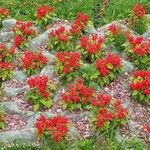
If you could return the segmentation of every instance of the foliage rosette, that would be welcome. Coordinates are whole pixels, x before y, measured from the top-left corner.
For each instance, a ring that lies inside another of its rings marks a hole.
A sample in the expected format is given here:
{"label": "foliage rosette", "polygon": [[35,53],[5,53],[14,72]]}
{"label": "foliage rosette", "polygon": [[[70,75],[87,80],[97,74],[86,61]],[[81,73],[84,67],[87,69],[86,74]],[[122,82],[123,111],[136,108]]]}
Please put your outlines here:
{"label": "foliage rosette", "polygon": [[12,61],[14,57],[15,47],[13,46],[9,48],[8,49],[4,43],[0,43],[0,61],[5,62],[12,62]]}
{"label": "foliage rosette", "polygon": [[14,41],[14,45],[17,47],[22,48],[20,49],[27,48],[28,46],[28,41],[29,41],[34,37],[36,36],[36,30],[32,23],[33,22],[27,21],[28,22],[17,21],[15,26],[13,28],[14,34],[15,32]]}
{"label": "foliage rosette", "polygon": [[97,59],[101,57],[103,56],[101,55],[103,55],[105,51],[103,50],[105,50],[104,37],[100,36],[96,34],[91,34],[89,37],[83,36],[80,38],[80,45],[81,53],[85,61],[89,61],[90,63],[95,61]]}
{"label": "foliage rosette", "polygon": [[81,72],[82,76],[85,80],[85,83],[90,86],[93,87],[97,87],[99,84],[102,87],[107,84],[114,80],[119,73],[122,73],[123,69],[122,60],[119,55],[109,53],[108,55],[101,59],[97,59],[95,63],[88,65],[86,65],[81,68]]}
{"label": "foliage rosette", "polygon": [[52,20],[55,14],[54,13],[54,7],[46,5],[41,5],[43,6],[38,7],[36,11],[36,24],[40,26],[45,26],[52,22]]}
{"label": "foliage rosette", "polygon": [[103,93],[98,93],[96,98],[94,100],[93,98],[92,104],[93,108],[92,109],[94,117],[93,122],[95,126],[96,130],[100,131],[101,132],[108,132],[108,134],[115,131],[116,127],[122,124],[125,124],[126,122],[128,111],[127,109],[123,107],[121,101],[113,98],[110,96]]}
{"label": "foliage rosette", "polygon": [[58,149],[56,148],[61,149],[60,147],[63,147],[64,149],[65,143],[65,139],[66,141],[68,134],[67,136],[69,129],[69,125],[70,125],[69,121],[66,117],[58,115],[54,117],[50,118],[46,118],[46,117],[41,115],[37,121],[36,120],[35,126],[37,133],[38,136],[40,140],[42,140],[45,144],[42,146],[46,146],[47,149],[48,144],[51,148]]}
{"label": "foliage rosette", "polygon": [[82,64],[81,57],[79,52],[59,52],[57,53],[56,54],[56,61],[55,68],[54,68],[56,73],[59,75],[60,79],[62,79],[66,81],[67,79],[67,81],[71,81],[78,76],[79,72],[79,69]]}
{"label": "foliage rosette", "polygon": [[71,83],[66,91],[64,91],[61,95],[62,102],[63,106],[65,109],[69,109],[71,111],[77,110],[88,109],[86,110],[90,109],[91,105],[90,104],[92,100],[94,97],[94,89],[84,85],[83,80],[81,79],[79,79],[75,82],[77,83]]}
{"label": "foliage rosette", "polygon": [[113,45],[118,49],[116,50],[123,51],[124,48],[123,45],[126,41],[126,37],[129,31],[123,31],[122,27],[116,23],[113,23],[107,27],[106,30],[105,34],[106,42],[108,45]]}
{"label": "foliage rosette", "polygon": [[125,48],[125,50],[132,59],[133,62],[138,69],[142,70],[146,70],[150,68],[150,63],[149,65],[150,57],[150,40],[143,39],[143,37],[141,36],[137,36],[129,35],[127,42],[124,44]]}
{"label": "foliage rosette", "polygon": [[56,84],[54,84],[50,79],[49,80],[47,76],[34,76],[36,77],[32,77],[27,80],[27,84],[28,84],[30,89],[25,95],[27,100],[31,102],[33,105],[35,111],[36,111],[42,108],[50,108],[53,104],[53,100],[56,89]]}
{"label": "foliage rosette", "polygon": [[4,62],[0,61],[0,79],[1,81],[0,82],[5,81],[12,78],[13,76],[14,65],[12,63],[5,61],[7,62]]}
{"label": "foliage rosette", "polygon": [[134,72],[132,78],[131,76],[130,90],[131,88],[132,97],[136,100],[137,100],[142,103],[149,103],[150,101],[150,71],[148,70],[146,71],[142,70],[140,71],[136,71]]}
{"label": "foliage rosette", "polygon": [[71,40],[71,36],[70,36],[68,31],[66,30],[64,26],[60,26],[60,27],[50,32],[49,37],[49,44],[48,42],[49,49],[56,52],[57,51],[70,51],[72,48]]}
{"label": "foliage rosette", "polygon": [[44,68],[48,61],[47,59],[42,53],[30,51],[26,51],[24,54],[24,55],[21,59],[21,65],[23,69],[27,74],[28,75],[33,75],[37,73],[43,68]]}

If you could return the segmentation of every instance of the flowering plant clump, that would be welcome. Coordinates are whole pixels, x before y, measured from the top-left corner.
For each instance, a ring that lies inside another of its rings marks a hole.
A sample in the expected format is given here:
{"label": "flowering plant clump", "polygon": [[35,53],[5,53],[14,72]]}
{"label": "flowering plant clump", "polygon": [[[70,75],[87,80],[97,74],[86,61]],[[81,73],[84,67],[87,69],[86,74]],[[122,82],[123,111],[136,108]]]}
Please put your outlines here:
{"label": "flowering plant clump", "polygon": [[146,23],[146,21],[144,17],[147,12],[147,10],[146,10],[144,5],[140,4],[135,4],[133,8],[132,14],[131,15],[128,21],[129,25],[129,27],[133,29],[139,33],[142,34],[147,30]]}
{"label": "flowering plant clump", "polygon": [[7,62],[5,61],[11,62],[14,56],[15,48],[15,47],[8,48],[4,45],[6,44],[0,43],[0,61],[5,62]]}
{"label": "flowering plant clump", "polygon": [[52,105],[53,101],[54,93],[56,89],[56,85],[50,80],[49,80],[47,76],[37,76],[33,77],[32,76],[29,80],[28,78],[27,84],[29,85],[30,89],[31,90],[27,92],[26,95],[27,100],[31,101],[33,103],[34,109],[35,111],[39,110],[39,109],[44,107],[45,108],[50,108]]}
{"label": "flowering plant clump", "polygon": [[21,59],[22,63],[22,67],[27,74],[29,75],[33,75],[35,74],[46,65],[48,61],[46,57],[42,54],[37,52],[37,53],[30,51],[26,51],[28,52],[25,52],[23,57]]}
{"label": "flowering plant clump", "polygon": [[30,39],[36,35],[36,31],[34,26],[33,26],[32,22],[27,21],[29,22],[27,22],[17,21],[15,26],[14,26],[13,30],[15,34],[14,41],[15,46],[22,48],[28,47],[28,43],[27,43]]}
{"label": "flowering plant clump", "polygon": [[0,78],[3,82],[4,81],[8,79],[11,79],[13,76],[13,71],[14,67],[13,64],[12,64],[8,62],[4,62],[0,61]]}
{"label": "flowering plant clump", "polygon": [[75,77],[77,77],[78,71],[79,68],[82,62],[81,63],[80,57],[80,53],[76,52],[58,52],[56,55],[57,58],[55,67],[55,71],[59,76],[60,74],[60,78],[64,78],[68,80],[66,81],[70,81]]}
{"label": "flowering plant clump", "polygon": [[103,37],[99,37],[97,34],[93,34],[88,37],[90,38],[85,37],[87,36],[83,36],[80,38],[80,42],[81,54],[83,54],[83,57],[87,60],[89,59],[90,62],[94,62],[95,60],[101,56],[102,56],[104,47],[104,39]]}
{"label": "flowering plant clump", "polygon": [[83,13],[78,13],[78,14],[75,20],[72,22],[70,31],[71,35],[76,36],[74,37],[79,37],[83,34],[82,33],[85,29],[86,25],[87,25],[89,20],[87,15]]}
{"label": "flowering plant clump", "polygon": [[145,71],[141,70],[142,71],[136,71],[134,72],[132,77],[131,80],[130,86],[132,94],[132,96],[133,98],[138,100],[143,103],[149,103],[150,101],[150,72],[149,70]]}
{"label": "flowering plant clump", "polygon": [[65,117],[61,116],[57,116],[50,118],[46,118],[46,117],[41,115],[35,124],[35,127],[37,131],[37,133],[40,138],[45,137],[47,137],[49,139],[48,142],[51,142],[50,140],[54,141],[53,142],[57,142],[57,144],[58,144],[63,141],[66,137],[69,130],[69,120]]}
{"label": "flowering plant clump", "polygon": [[124,44],[125,48],[125,50],[129,55],[130,56],[133,58],[133,61],[135,65],[138,69],[144,69],[144,70],[149,68],[150,66],[149,62],[150,60],[150,41],[148,40],[144,40],[142,36],[139,36],[135,37],[131,35],[128,38],[128,42],[127,42]]}
{"label": "flowering plant clump", "polygon": [[43,6],[38,7],[36,13],[36,23],[40,26],[44,26],[50,23],[51,23],[52,19],[52,18],[54,15],[54,7],[46,5],[41,5]]}
{"label": "flowering plant clump", "polygon": [[122,27],[114,23],[110,25],[109,25],[105,34],[106,38],[106,43],[110,45],[114,44],[113,45],[118,49],[116,50],[123,51],[123,47],[124,48],[122,45],[126,42],[126,35],[124,31],[123,32]]}
{"label": "flowering plant clump", "polygon": [[70,109],[72,111],[78,109],[89,109],[90,107],[90,103],[94,95],[94,91],[93,89],[89,87],[84,85],[82,80],[80,79],[78,79],[75,84],[70,84],[67,91],[63,92],[61,96],[63,102],[63,106],[66,108]]}
{"label": "flowering plant clump", "polygon": [[49,48],[52,50],[57,51],[61,51],[59,50],[64,51],[71,50],[71,45],[70,40],[71,38],[66,30],[64,26],[61,26],[55,30],[51,31],[49,37],[50,37],[49,44]]}
{"label": "flowering plant clump", "polygon": [[8,17],[9,15],[9,10],[5,8],[0,8],[0,20],[1,20]]}
{"label": "flowering plant clump", "polygon": [[126,120],[128,112],[126,108],[123,107],[120,100],[113,99],[111,96],[101,93],[98,93],[97,98],[92,101],[93,109],[93,113],[95,117],[93,121],[96,126],[96,130],[97,129],[103,132],[104,131],[108,131],[108,130],[113,128],[114,130],[118,125],[123,124],[124,124]]}

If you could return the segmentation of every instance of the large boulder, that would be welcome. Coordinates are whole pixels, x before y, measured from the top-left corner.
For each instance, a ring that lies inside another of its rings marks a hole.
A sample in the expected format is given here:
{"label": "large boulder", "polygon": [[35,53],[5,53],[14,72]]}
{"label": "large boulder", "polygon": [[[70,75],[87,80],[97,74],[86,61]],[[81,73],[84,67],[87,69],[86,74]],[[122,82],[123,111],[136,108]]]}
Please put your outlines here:
{"label": "large boulder", "polygon": [[3,29],[4,28],[8,30],[11,30],[14,25],[16,24],[16,20],[14,19],[7,19],[3,21],[2,22]]}

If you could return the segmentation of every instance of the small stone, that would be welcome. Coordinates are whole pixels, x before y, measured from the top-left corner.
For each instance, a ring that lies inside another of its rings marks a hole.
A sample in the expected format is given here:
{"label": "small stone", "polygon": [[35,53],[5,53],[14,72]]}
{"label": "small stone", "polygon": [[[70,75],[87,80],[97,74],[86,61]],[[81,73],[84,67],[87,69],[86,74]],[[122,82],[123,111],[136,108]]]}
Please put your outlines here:
{"label": "small stone", "polygon": [[14,71],[14,75],[13,73],[14,77],[14,79],[18,81],[18,82],[22,82],[26,80],[27,78],[26,74],[24,72],[20,71],[16,71],[18,70]]}
{"label": "small stone", "polygon": [[40,75],[51,77],[52,77],[52,76],[54,72],[54,67],[50,65],[48,65],[44,67],[41,71]]}
{"label": "small stone", "polygon": [[12,27],[16,24],[16,20],[14,19],[7,19],[3,21],[2,24],[3,28],[6,28],[7,30],[11,30]]}

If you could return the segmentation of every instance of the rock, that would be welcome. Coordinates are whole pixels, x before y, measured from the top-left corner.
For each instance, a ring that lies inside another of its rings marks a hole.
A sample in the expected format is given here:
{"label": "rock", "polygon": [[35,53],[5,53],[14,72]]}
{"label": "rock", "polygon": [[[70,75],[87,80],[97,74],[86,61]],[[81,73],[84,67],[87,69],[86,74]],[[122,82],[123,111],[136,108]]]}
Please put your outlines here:
{"label": "rock", "polygon": [[123,60],[122,63],[124,67],[125,72],[132,72],[134,69],[134,67],[131,62],[130,62]]}
{"label": "rock", "polygon": [[115,138],[119,144],[120,143],[124,140],[124,136],[123,138],[120,132],[119,128],[117,128]]}
{"label": "rock", "polygon": [[21,130],[9,131],[1,132],[0,135],[0,141],[5,143],[9,142],[13,142],[14,140],[18,140],[22,142],[32,141],[36,139],[36,133],[35,128],[26,128]]}
{"label": "rock", "polygon": [[54,72],[54,67],[50,65],[48,65],[44,67],[41,71],[40,75],[44,75],[49,77],[53,77],[52,76]]}
{"label": "rock", "polygon": [[2,32],[1,35],[1,40],[4,42],[8,42],[13,38],[14,34],[15,33],[11,31],[9,32]]}
{"label": "rock", "polygon": [[51,64],[55,62],[55,57],[56,59],[55,55],[51,54],[50,52],[44,51],[42,54],[47,57],[49,64]]}
{"label": "rock", "polygon": [[16,24],[16,20],[14,19],[7,19],[3,21],[2,22],[3,29],[4,28],[8,29],[6,30],[11,30],[12,27]]}
{"label": "rock", "polygon": [[16,71],[18,70],[14,71],[14,75],[13,73],[14,77],[14,79],[20,82],[22,82],[26,80],[27,78],[26,74],[22,71]]}
{"label": "rock", "polygon": [[11,87],[3,86],[3,90],[5,95],[8,97],[14,96],[18,95],[18,94],[23,92],[27,90],[28,88],[29,90],[29,86],[25,86],[21,88],[17,88]]}
{"label": "rock", "polygon": [[145,33],[143,34],[143,38],[146,39],[150,38],[150,29]]}

